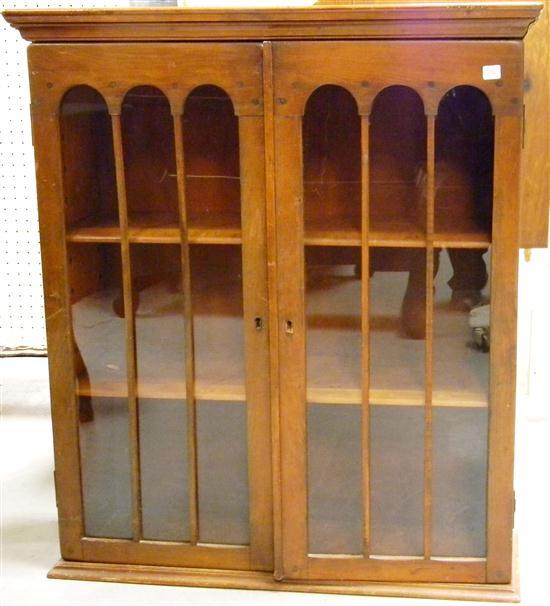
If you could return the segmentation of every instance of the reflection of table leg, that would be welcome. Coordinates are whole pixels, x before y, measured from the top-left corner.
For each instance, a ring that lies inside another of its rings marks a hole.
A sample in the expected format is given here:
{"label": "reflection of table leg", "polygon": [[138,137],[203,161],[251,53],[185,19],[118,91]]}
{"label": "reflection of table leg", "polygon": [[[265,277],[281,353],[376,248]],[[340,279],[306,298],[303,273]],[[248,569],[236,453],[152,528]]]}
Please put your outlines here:
{"label": "reflection of table leg", "polygon": [[[94,421],[94,414],[90,396],[78,396],[78,402],[79,418],[82,423]],[[88,379],[89,383],[89,377],[88,372],[77,343],[73,339],[74,355],[74,360],[76,377]]]}
{"label": "reflection of table leg", "polygon": [[81,423],[86,423],[94,421],[94,413],[92,405],[91,398],[87,396],[79,396],[79,419]]}

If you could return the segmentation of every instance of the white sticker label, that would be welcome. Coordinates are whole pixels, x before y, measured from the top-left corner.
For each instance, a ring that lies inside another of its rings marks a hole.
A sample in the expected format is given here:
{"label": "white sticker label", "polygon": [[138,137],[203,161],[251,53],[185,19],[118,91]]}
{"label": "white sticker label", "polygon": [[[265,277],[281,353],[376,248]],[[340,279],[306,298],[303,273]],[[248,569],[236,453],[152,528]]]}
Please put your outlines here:
{"label": "white sticker label", "polygon": [[500,80],[502,76],[501,75],[501,65],[483,65],[482,72],[483,80]]}

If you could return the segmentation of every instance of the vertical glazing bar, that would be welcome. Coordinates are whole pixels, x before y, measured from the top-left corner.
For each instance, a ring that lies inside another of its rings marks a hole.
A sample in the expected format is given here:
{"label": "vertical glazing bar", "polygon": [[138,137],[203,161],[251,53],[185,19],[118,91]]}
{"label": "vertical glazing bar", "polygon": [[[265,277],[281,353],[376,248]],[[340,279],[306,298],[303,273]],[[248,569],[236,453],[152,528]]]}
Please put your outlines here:
{"label": "vertical glazing bar", "polygon": [[180,242],[185,324],[185,365],[188,441],[189,477],[190,543],[195,546],[199,539],[197,447],[197,429],[196,412],[194,342],[190,260],[188,236],[188,227],[185,194],[185,168],[183,138],[184,134],[182,114],[174,114],[174,131],[180,228]]}
{"label": "vertical glazing bar", "polygon": [[362,342],[362,462],[363,484],[363,556],[368,556],[370,552],[370,427],[369,412],[370,374],[369,289],[369,268],[370,264],[369,251],[369,196],[370,192],[369,157],[369,116],[362,115],[361,120],[361,231],[362,236],[361,247],[361,320]]}
{"label": "vertical glazing bar", "polygon": [[124,301],[124,313],[126,329],[126,346],[129,422],[131,470],[132,484],[132,518],[133,540],[138,542],[142,537],[141,484],[140,480],[139,439],[139,428],[137,394],[134,307],[133,302],[128,222],[125,176],[120,114],[112,114],[113,147],[114,151],[120,230],[123,293]]}
{"label": "vertical glazing bar", "polygon": [[430,559],[432,551],[432,469],[433,465],[432,456],[432,405],[433,383],[433,311],[434,289],[434,218],[435,196],[435,115],[427,115],[427,181],[426,204],[426,234],[427,238],[426,261],[426,301],[425,352],[425,385],[424,448],[424,559]]}

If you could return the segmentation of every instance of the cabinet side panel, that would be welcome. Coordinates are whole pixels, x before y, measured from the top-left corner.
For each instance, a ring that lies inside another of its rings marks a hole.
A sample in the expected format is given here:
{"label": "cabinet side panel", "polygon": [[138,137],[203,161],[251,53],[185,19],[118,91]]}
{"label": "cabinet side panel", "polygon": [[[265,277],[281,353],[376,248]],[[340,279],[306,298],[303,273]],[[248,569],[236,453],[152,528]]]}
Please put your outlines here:
{"label": "cabinet side panel", "polygon": [[[57,93],[47,95],[35,87],[35,78],[31,76],[32,115],[36,170],[47,337],[56,475],[56,490],[58,509],[61,550],[63,558],[74,560],[82,559],[80,541],[83,526],[77,425],[70,312],[67,282],[67,262],[65,244],[60,135]],[[29,61],[30,73],[34,73],[32,57]]]}
{"label": "cabinet side panel", "polygon": [[515,404],[518,259],[519,168],[521,148],[521,118],[517,116],[497,116],[495,124],[495,157],[492,268],[491,291],[491,363],[489,430],[489,463],[487,537],[487,582],[510,583],[512,571],[512,538],[514,510],[513,475]]}
{"label": "cabinet side panel", "polygon": [[526,248],[544,247],[548,246],[550,191],[550,47],[549,39],[550,33],[550,7],[546,5],[538,21],[529,32],[525,40],[524,50],[525,56],[525,102],[524,145],[522,160],[521,211],[520,224],[520,246]]}

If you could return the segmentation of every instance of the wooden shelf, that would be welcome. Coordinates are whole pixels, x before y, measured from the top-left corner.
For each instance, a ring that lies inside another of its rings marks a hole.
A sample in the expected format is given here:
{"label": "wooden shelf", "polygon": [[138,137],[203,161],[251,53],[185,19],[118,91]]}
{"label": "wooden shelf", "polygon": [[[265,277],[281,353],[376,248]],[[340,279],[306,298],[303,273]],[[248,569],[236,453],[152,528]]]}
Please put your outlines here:
{"label": "wooden shelf", "polygon": [[[190,220],[189,244],[240,244],[242,240],[239,217],[235,215],[213,215]],[[136,243],[178,244],[180,240],[179,224],[171,215],[146,213],[130,217],[129,232],[129,242]],[[405,248],[421,248],[427,246],[427,240],[422,231],[412,224],[405,221],[386,221],[372,223],[369,239],[370,247]],[[320,246],[361,247],[361,229],[340,218],[328,220],[330,228],[316,224],[306,226],[304,239],[307,246]],[[115,219],[106,217],[94,217],[67,228],[67,241],[78,243],[120,243],[120,229]],[[475,226],[460,226],[460,231],[444,231],[434,234],[433,242],[436,248],[487,248],[490,244],[490,236]]]}
{"label": "wooden shelf", "polygon": [[[370,247],[399,248],[422,248],[427,246],[427,239],[424,231],[412,223],[405,220],[372,220],[370,225],[369,242]],[[306,246],[334,246],[361,247],[361,229],[344,218],[331,218],[320,224],[307,222],[304,237]],[[490,236],[474,225],[459,225],[456,231],[449,229],[435,233],[433,239],[434,247],[439,248],[465,248],[472,249],[477,248],[484,249],[490,245]]]}
{"label": "wooden shelf", "polygon": [[[151,213],[144,213],[129,217],[129,242],[136,243],[180,244],[180,232],[177,219],[170,215]],[[190,220],[189,237],[189,244],[241,244],[241,233],[239,216],[234,215],[213,215]],[[81,243],[115,243],[120,242],[121,236],[119,225],[115,219],[107,217],[94,217],[67,228],[67,241]]]}

